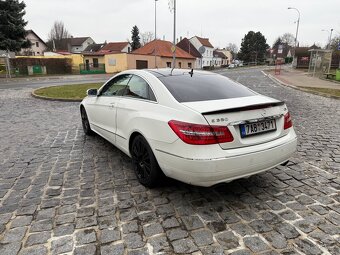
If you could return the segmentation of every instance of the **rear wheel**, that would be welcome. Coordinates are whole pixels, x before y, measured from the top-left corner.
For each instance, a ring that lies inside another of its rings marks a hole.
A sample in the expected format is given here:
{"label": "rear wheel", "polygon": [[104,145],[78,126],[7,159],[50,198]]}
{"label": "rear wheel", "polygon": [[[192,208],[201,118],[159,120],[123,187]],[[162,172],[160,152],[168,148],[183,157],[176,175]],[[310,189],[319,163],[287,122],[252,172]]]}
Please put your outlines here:
{"label": "rear wheel", "polygon": [[88,118],[85,110],[84,107],[81,107],[81,118],[82,122],[83,130],[86,135],[92,135],[95,133],[91,130]]}
{"label": "rear wheel", "polygon": [[139,135],[134,138],[131,147],[131,154],[134,167],[134,170],[136,174],[137,178],[141,184],[147,187],[155,187],[161,176],[161,171],[159,167],[156,159],[153,153],[151,148],[144,137]]}

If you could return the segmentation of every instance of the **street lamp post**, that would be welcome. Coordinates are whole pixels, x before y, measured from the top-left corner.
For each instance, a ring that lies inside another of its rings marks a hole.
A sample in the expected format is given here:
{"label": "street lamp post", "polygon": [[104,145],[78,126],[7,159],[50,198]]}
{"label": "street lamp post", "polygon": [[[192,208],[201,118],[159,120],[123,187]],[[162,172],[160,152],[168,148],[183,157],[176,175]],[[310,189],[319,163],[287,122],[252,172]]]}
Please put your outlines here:
{"label": "street lamp post", "polygon": [[329,33],[328,40],[328,42],[327,49],[331,49],[331,43],[332,37],[332,33],[334,29],[329,30],[331,31],[324,29],[323,29],[320,31],[324,31]]}
{"label": "street lamp post", "polygon": [[297,11],[298,13],[297,27],[296,30],[295,42],[294,49],[294,59],[295,57],[297,44],[297,40],[299,27],[300,17],[300,13],[298,9],[293,7],[288,7],[289,10],[292,9]]}

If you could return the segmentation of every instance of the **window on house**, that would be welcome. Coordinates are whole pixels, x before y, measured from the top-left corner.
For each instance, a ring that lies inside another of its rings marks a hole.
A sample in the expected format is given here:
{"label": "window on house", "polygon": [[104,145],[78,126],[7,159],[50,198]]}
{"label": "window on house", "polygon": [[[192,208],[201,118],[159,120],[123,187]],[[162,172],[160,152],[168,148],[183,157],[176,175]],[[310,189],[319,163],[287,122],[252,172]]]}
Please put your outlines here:
{"label": "window on house", "polygon": [[192,63],[188,63],[188,68],[192,68]]}
{"label": "window on house", "polygon": [[41,52],[37,52],[37,55],[41,54],[39,53]]}
{"label": "window on house", "polygon": [[93,58],[93,66],[94,68],[98,68],[99,67],[98,58]]}
{"label": "window on house", "polygon": [[182,68],[182,63],[181,62],[177,63],[179,64],[179,68]]}
{"label": "window on house", "polygon": [[129,46],[128,48],[128,53],[132,52],[131,51],[131,48]]}
{"label": "window on house", "polygon": [[34,43],[36,44],[36,47],[39,47],[39,42]]}
{"label": "window on house", "polygon": [[166,62],[167,67],[170,68],[171,68],[171,62]]}

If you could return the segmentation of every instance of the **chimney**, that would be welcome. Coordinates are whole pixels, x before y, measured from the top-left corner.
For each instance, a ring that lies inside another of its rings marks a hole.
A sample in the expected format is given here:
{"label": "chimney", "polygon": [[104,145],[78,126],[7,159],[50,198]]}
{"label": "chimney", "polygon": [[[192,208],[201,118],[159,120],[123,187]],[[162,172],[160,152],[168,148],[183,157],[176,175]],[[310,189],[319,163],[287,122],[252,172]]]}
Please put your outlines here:
{"label": "chimney", "polygon": [[182,41],[182,36],[180,36],[180,41]]}

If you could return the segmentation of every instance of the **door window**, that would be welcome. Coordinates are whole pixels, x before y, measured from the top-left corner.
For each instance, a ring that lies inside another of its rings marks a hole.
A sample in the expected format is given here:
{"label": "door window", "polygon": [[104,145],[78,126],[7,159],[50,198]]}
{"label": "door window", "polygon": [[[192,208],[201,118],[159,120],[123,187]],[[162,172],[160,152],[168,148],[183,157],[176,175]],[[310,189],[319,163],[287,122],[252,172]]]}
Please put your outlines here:
{"label": "door window", "polygon": [[131,77],[131,75],[129,74],[123,74],[112,79],[107,83],[101,91],[100,94],[102,96],[120,96],[124,94],[124,91]]}
{"label": "door window", "polygon": [[152,90],[149,86],[147,82],[142,78],[138,76],[134,75],[133,75],[130,80],[127,87],[126,88],[124,94],[124,96],[137,98],[150,100],[152,101],[156,101],[155,95],[154,94]]}

